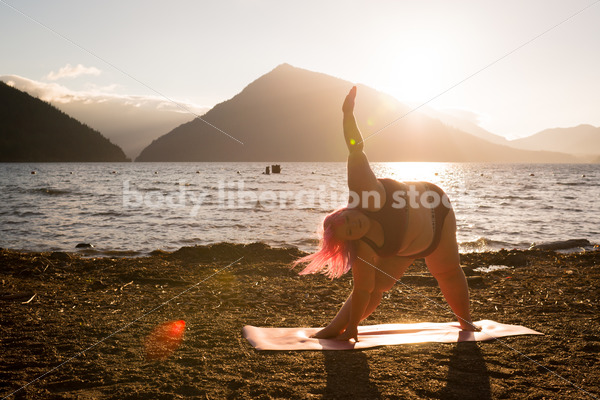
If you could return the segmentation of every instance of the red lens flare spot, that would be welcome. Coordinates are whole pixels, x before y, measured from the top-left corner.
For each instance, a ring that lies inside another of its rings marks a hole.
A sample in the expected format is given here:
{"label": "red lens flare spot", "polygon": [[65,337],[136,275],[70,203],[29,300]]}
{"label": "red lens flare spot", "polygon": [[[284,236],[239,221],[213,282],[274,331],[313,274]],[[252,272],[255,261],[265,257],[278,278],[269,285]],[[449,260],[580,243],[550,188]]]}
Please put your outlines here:
{"label": "red lens flare spot", "polygon": [[145,356],[147,360],[164,360],[174,353],[180,345],[183,339],[183,335],[185,330],[185,320],[178,320],[176,321],[168,321],[157,326],[145,339]]}

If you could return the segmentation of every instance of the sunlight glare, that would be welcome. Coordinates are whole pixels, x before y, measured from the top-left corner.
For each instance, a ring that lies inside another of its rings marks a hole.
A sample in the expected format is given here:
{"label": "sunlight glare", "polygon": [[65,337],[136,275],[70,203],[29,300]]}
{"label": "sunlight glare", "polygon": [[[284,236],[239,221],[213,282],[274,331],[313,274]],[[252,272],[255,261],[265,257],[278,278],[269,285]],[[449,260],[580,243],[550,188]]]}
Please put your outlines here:
{"label": "sunlight glare", "polygon": [[376,175],[376,176],[387,177],[401,181],[423,181],[435,183],[439,183],[443,178],[449,168],[448,163],[434,162],[389,162],[385,163],[374,163],[373,169]]}
{"label": "sunlight glare", "polygon": [[168,321],[157,326],[145,339],[145,355],[147,360],[157,360],[161,361],[166,359],[175,352],[182,342],[186,324],[184,320],[177,320],[175,321]]}
{"label": "sunlight glare", "polygon": [[402,58],[396,57],[391,63],[396,72],[396,76],[391,82],[393,86],[391,90],[397,98],[415,102],[424,102],[430,99],[443,89],[440,77],[442,73],[442,60],[439,54],[434,49],[426,48],[414,48],[407,51],[407,54]]}
{"label": "sunlight glare", "polygon": [[445,66],[450,56],[448,45],[444,45],[444,38],[434,33],[419,32],[419,35],[412,37],[408,43],[396,43],[391,40],[382,42],[378,50],[377,59],[385,61],[373,66],[378,87],[403,102],[425,102],[440,93],[445,87],[444,77],[446,70]]}

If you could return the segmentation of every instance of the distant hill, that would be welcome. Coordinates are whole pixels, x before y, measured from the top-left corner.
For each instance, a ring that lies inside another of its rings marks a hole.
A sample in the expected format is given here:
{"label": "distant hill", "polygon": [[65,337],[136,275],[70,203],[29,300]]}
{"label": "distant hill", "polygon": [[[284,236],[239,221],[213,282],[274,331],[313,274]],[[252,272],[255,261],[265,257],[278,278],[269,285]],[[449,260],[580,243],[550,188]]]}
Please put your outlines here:
{"label": "distant hill", "polygon": [[0,162],[76,162],[99,161],[114,162],[129,161],[121,149],[112,143],[98,132],[70,117],[49,104],[0,82],[0,101],[2,105],[0,109]]}
{"label": "distant hill", "polygon": [[479,126],[478,123],[472,121],[473,114],[464,110],[436,110],[427,106],[422,106],[419,111],[428,116],[439,120],[443,123],[490,142],[492,143],[510,146],[510,143],[506,138],[492,133]]}
{"label": "distant hill", "polygon": [[[68,115],[100,132],[113,143],[121,147],[128,157],[134,158],[152,141],[172,129],[195,118],[192,113],[202,115],[210,108],[197,106],[179,101],[177,103],[157,96],[129,96],[101,93],[70,92],[66,87],[56,92],[50,85],[16,75],[0,75],[0,81],[4,81],[13,87],[48,102]],[[180,106],[191,111],[185,113]]]}
{"label": "distant hill", "polygon": [[530,150],[536,150],[559,151],[583,156],[587,155],[589,160],[600,158],[600,127],[596,127],[584,124],[575,127],[547,129],[528,137],[511,141],[510,145],[518,148]]}
{"label": "distant hill", "polygon": [[[347,153],[342,134],[341,104],[352,83],[333,77],[283,64],[250,84],[237,95],[209,110],[203,117],[182,125],[155,140],[141,152],[136,161],[344,161]],[[573,156],[558,153],[526,151],[492,143],[445,124],[420,112],[415,112],[392,97],[365,86],[359,86],[356,110],[357,120],[365,138],[365,150],[372,161],[441,161],[456,162],[469,161],[492,162],[577,162]],[[220,132],[205,122],[209,123],[228,134]],[[388,125],[404,115],[398,122]],[[243,145],[226,135],[241,141]]]}

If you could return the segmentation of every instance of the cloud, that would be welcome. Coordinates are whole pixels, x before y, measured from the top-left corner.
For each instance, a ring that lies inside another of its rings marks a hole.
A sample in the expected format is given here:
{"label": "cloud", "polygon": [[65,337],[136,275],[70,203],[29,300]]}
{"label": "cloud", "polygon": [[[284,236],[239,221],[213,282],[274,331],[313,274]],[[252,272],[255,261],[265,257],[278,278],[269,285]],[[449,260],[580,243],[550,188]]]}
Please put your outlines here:
{"label": "cloud", "polygon": [[46,80],[55,81],[60,79],[69,78],[74,78],[78,77],[82,75],[92,75],[96,76],[100,75],[102,71],[94,67],[86,67],[81,64],[74,66],[74,67],[67,63],[64,67],[60,68],[58,72],[51,71],[45,78]]}
{"label": "cloud", "polygon": [[210,107],[196,105],[190,102],[180,101],[176,104],[166,99],[156,96],[125,95],[113,93],[119,87],[115,85],[105,86],[99,86],[92,84],[87,84],[85,90],[75,91],[57,83],[51,82],[42,82],[15,75],[0,75],[0,80],[35,97],[50,103],[69,115],[97,130],[116,144],[122,147],[126,154],[131,158],[135,158],[141,150],[155,139],[167,133],[179,125],[205,113]]}
{"label": "cloud", "polygon": [[48,83],[35,81],[30,79],[15,75],[1,75],[0,79],[11,86],[22,91],[24,91],[35,97],[48,102],[55,102],[64,103],[75,100],[78,98],[76,92],[71,92],[65,87],[55,83]]}
{"label": "cloud", "polygon": [[154,96],[125,95],[114,93],[118,86],[114,84],[106,86],[100,86],[93,84],[85,84],[85,90],[75,91],[57,83],[50,83],[38,81],[16,75],[0,75],[0,79],[11,86],[27,93],[44,101],[56,104],[82,103],[91,104],[96,104],[109,102],[112,103],[126,105],[133,105],[155,110],[177,112],[191,115],[191,116],[204,114],[210,107],[202,106],[185,101],[178,101],[174,102],[162,97]]}

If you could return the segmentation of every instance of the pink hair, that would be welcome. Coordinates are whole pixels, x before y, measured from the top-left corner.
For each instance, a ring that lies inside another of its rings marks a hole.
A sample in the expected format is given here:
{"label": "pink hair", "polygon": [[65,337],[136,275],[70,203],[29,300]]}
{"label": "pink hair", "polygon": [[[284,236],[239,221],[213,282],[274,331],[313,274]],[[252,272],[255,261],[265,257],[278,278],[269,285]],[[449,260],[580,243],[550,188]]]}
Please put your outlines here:
{"label": "pink hair", "polygon": [[332,279],[337,278],[348,272],[352,267],[353,262],[355,258],[355,247],[353,242],[340,240],[335,237],[334,232],[336,226],[344,221],[337,220],[341,213],[349,209],[345,207],[333,212],[326,216],[323,222],[323,228],[319,231],[320,241],[319,249],[316,253],[300,258],[294,262],[292,268],[301,263],[308,263],[304,269],[298,274],[302,275],[318,273],[323,273]]}

